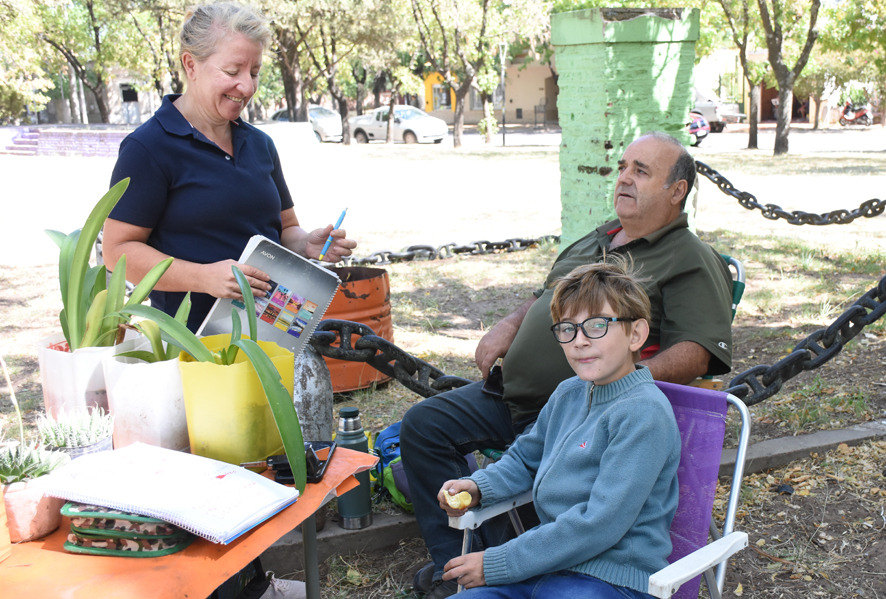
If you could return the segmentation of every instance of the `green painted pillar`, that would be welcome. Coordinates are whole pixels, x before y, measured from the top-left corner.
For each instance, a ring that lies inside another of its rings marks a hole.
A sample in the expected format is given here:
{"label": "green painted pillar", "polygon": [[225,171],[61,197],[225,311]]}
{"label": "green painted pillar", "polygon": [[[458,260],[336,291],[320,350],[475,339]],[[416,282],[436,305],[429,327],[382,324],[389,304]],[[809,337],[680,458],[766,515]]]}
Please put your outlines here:
{"label": "green painted pillar", "polygon": [[562,136],[560,151],[562,222],[561,248],[565,248],[592,229],[615,216],[612,204],[618,162],[626,146],[643,133],[655,130],[665,131],[690,145],[691,141],[684,128],[693,99],[693,73],[696,43],[699,33],[699,9],[589,9],[552,15],[552,39],[559,78],[558,110]]}

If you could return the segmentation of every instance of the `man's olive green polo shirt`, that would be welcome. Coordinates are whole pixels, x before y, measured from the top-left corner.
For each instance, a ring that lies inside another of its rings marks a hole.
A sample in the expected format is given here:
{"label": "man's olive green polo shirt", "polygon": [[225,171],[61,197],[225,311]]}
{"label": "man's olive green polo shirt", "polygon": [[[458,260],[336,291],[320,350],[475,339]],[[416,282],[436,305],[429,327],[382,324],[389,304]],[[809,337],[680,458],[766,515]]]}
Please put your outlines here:
{"label": "man's olive green polo shirt", "polygon": [[732,278],[726,263],[718,253],[687,229],[687,215],[682,215],[658,231],[613,250],[607,250],[613,236],[621,228],[617,220],[604,224],[563,251],[554,264],[545,282],[545,288],[534,293],[538,298],[530,308],[503,362],[504,398],[509,405],[514,421],[536,415],[560,382],[575,375],[551,332],[550,303],[557,280],[581,265],[600,261],[606,253],[626,253],[632,257],[637,274],[646,280],[643,284],[652,305],[650,334],[644,348],[657,345],[664,349],[684,341],[692,341],[707,349],[712,354],[707,375],[726,374],[731,368],[732,337],[731,332],[731,300]]}

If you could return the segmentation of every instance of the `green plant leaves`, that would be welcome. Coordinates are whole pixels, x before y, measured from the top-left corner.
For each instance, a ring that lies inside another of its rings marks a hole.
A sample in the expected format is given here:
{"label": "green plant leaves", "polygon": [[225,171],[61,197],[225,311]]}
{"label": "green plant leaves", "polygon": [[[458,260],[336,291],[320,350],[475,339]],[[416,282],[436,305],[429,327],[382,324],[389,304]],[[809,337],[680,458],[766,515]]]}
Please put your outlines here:
{"label": "green plant leaves", "polygon": [[127,305],[134,304],[139,304],[145,300],[150,292],[173,262],[174,258],[170,257],[159,262],[147,273],[133,290],[130,295],[126,303]]}
{"label": "green plant leaves", "polygon": [[251,287],[242,271],[236,266],[232,266],[232,270],[240,288],[246,312],[249,331],[249,338],[253,341],[257,341],[257,320],[255,308],[254,298]]}
{"label": "green plant leaves", "polygon": [[180,347],[197,361],[215,363],[212,352],[203,345],[195,334],[182,323],[165,313],[153,307],[137,304],[125,306],[119,313],[126,315],[136,316],[154,321],[159,327],[164,339],[168,343],[172,343]]}
{"label": "green plant leaves", "polygon": [[[63,244],[60,259],[60,281],[68,328],[68,342],[71,350],[78,349],[85,329],[86,310],[83,292],[91,294],[92,289],[85,290],[86,278],[89,267],[89,258],[98,235],[109,214],[129,185],[129,177],[114,185],[99,201],[88,216],[85,225],[80,231],[69,236]],[[63,268],[70,274],[64,278],[62,272]],[[76,242],[72,241],[76,234]]]}
{"label": "green plant leaves", "polygon": [[284,445],[284,449],[292,469],[296,488],[303,493],[306,483],[306,463],[303,437],[297,413],[294,406],[292,396],[281,381],[279,373],[271,360],[258,344],[250,339],[240,339],[234,343],[247,355],[257,373],[270,406]]}

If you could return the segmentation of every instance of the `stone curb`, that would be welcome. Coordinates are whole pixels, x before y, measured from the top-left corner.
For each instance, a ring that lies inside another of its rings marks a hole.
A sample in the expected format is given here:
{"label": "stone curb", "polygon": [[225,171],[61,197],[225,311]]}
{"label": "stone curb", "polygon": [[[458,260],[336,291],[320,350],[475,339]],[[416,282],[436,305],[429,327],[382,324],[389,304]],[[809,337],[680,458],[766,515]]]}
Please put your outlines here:
{"label": "stone curb", "polygon": [[[824,453],[844,443],[851,446],[879,438],[886,438],[886,420],[860,424],[844,429],[762,441],[750,446],[746,458],[746,475],[783,466],[793,461],[808,457],[814,453]],[[378,550],[395,545],[402,540],[421,536],[414,516],[405,513],[394,515],[374,513],[371,526],[358,530],[346,530],[339,527],[336,522],[327,522],[324,528],[317,534],[319,558],[321,563],[333,555],[346,555]],[[278,576],[302,569],[303,560],[301,531],[298,529],[287,534],[263,553],[261,557],[264,568],[275,572]],[[736,451],[727,449],[723,453],[720,469],[720,476],[730,473],[734,467]]]}

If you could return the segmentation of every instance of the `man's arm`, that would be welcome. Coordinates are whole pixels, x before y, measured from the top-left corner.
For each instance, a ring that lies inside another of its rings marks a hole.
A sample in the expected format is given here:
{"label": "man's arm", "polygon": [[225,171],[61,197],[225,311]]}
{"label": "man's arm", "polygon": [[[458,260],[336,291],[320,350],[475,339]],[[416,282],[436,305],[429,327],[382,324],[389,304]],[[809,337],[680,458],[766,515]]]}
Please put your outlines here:
{"label": "man's arm", "polygon": [[649,368],[654,379],[656,380],[681,384],[687,384],[706,373],[711,356],[709,352],[700,345],[691,341],[682,341],[668,348],[660,351],[650,358],[639,362]]}
{"label": "man's arm", "polygon": [[504,357],[511,345],[528,310],[537,299],[534,295],[515,310],[492,327],[481,339],[475,352],[475,360],[481,372],[483,379],[487,378],[490,369],[497,359]]}

